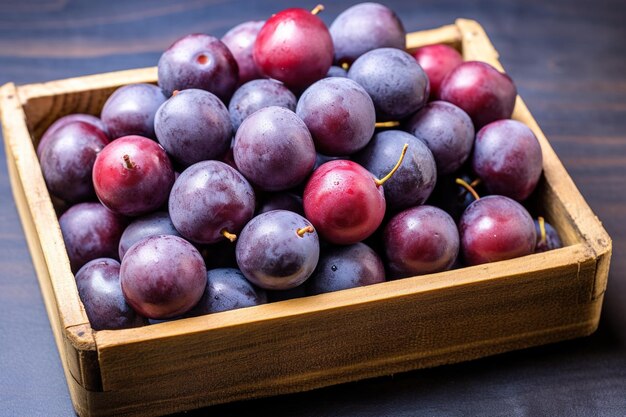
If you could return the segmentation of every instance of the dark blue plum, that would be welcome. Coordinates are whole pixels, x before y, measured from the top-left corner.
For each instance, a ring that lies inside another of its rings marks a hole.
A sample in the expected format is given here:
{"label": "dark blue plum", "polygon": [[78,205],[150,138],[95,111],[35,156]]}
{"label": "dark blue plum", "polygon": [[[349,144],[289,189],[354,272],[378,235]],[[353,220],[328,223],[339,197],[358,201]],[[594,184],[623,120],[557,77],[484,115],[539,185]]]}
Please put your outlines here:
{"label": "dark blue plum", "polygon": [[312,170],[316,159],[315,147],[310,133],[304,122],[293,112],[282,107],[270,106],[257,111],[244,120],[236,134],[233,150],[235,162],[240,172],[255,185],[266,191],[280,191],[292,188],[305,180]]}
{"label": "dark blue plum", "polygon": [[267,295],[264,290],[253,286],[238,269],[232,268],[220,268],[207,271],[207,282],[204,294],[198,303],[192,310],[187,313],[187,316],[196,316],[242,308],[254,306],[267,303]]}
{"label": "dark blue plum", "polygon": [[255,41],[258,33],[265,23],[264,21],[249,21],[240,24],[229,30],[220,40],[228,47],[237,63],[239,72],[239,83],[243,84],[254,79],[263,78],[263,75],[255,63],[253,57],[253,50]]}
{"label": "dark blue plum", "polygon": [[353,63],[348,72],[349,78],[360,84],[372,98],[375,106],[378,121],[391,121],[404,119],[422,108],[427,103],[430,91],[428,77],[413,57],[402,50],[390,48],[383,48],[370,51],[361,56]]}
{"label": "dark blue plum", "polygon": [[336,291],[379,283],[385,281],[385,272],[383,263],[380,258],[370,247],[363,243],[358,243],[348,246],[335,246],[323,249],[315,272],[306,283],[307,293],[312,294],[317,294]]}
{"label": "dark blue plum", "polygon": [[75,275],[78,292],[93,330],[110,330],[137,327],[145,324],[145,318],[137,314],[127,303],[123,295],[120,283],[120,263],[114,259],[106,258],[99,258],[86,263]]}
{"label": "dark blue plum", "polygon": [[161,89],[154,85],[141,83],[127,85],[119,88],[109,97],[105,103],[101,113],[101,118],[108,131],[109,134],[112,139],[130,135],[137,135],[155,139],[154,122],[155,114],[159,107],[165,102],[166,98]]}
{"label": "dark blue plum", "polygon": [[229,100],[238,84],[238,75],[239,71],[237,62],[228,48],[221,40],[209,35],[196,33],[185,36],[174,43],[161,55],[158,64],[158,84],[168,98],[176,90],[195,88],[208,91],[216,95],[225,103]]}
{"label": "dark blue plum", "polygon": [[42,150],[40,162],[43,176],[50,193],[70,204],[90,200],[95,200],[95,194],[92,177],[92,169],[98,153],[109,143],[109,139],[101,129],[82,121],[76,121],[64,125],[47,136],[46,143]]}
{"label": "dark blue plum", "polygon": [[345,10],[334,20],[329,28],[335,49],[334,58],[335,62],[341,64],[345,63],[350,64],[360,56],[367,52],[375,49],[388,47],[404,50],[406,43],[406,35],[404,27],[399,17],[390,8],[378,3],[367,2],[355,5]]}
{"label": "dark blue plum", "polygon": [[521,122],[513,120],[499,120],[483,127],[476,136],[472,161],[472,167],[475,173],[479,176],[490,193],[502,195],[521,201],[529,197],[537,185],[542,173],[543,163],[541,146],[531,129]]}
{"label": "dark blue plum", "polygon": [[186,167],[200,161],[220,158],[228,151],[232,139],[233,131],[228,110],[218,97],[207,91],[196,89],[188,89],[180,92],[166,101],[157,111],[154,123],[155,132],[159,142],[172,157],[181,165]]}
{"label": "dark blue plum", "polygon": [[407,131],[425,142],[433,154],[437,165],[437,171],[439,175],[453,174],[463,165],[470,155],[474,141],[475,132],[473,124],[469,116],[460,108],[450,103],[441,101],[436,101],[429,103],[421,110],[409,119],[405,126]]}
{"label": "dark blue plum", "polygon": [[432,192],[435,186],[437,177],[436,164],[432,154],[423,141],[408,133],[397,130],[388,130],[376,134],[368,146],[353,156],[353,160],[362,165],[376,177],[381,178],[391,171],[397,162],[404,145],[408,144],[407,154],[399,168],[395,173],[384,185],[384,191],[386,203],[389,210],[396,211],[424,203]]}
{"label": "dark blue plum", "polygon": [[206,267],[201,255],[193,245],[178,236],[160,235],[146,238],[138,242],[129,249],[121,263],[120,276],[122,290],[125,298],[131,307],[140,314],[151,319],[162,319],[175,317],[184,314],[196,305],[204,292],[206,284]]}
{"label": "dark blue plum", "polygon": [[119,244],[119,258],[123,259],[126,252],[132,245],[143,239],[151,236],[164,235],[170,235],[181,236],[175,228],[167,212],[155,212],[136,219],[132,223],[127,226],[122,235]]}
{"label": "dark blue plum", "polygon": [[66,125],[78,121],[83,122],[91,125],[95,127],[103,133],[110,139],[107,132],[106,127],[100,118],[87,114],[77,113],[75,114],[71,114],[62,117],[53,122],[43,134],[37,146],[37,156],[41,158],[42,151],[49,139],[53,134],[57,130]]}
{"label": "dark blue plum", "polygon": [[275,290],[283,290],[293,288],[303,283],[313,272],[318,262],[320,249],[318,236],[310,222],[303,217],[290,211],[282,210],[275,210],[258,215],[249,222],[242,231],[237,241],[236,251],[237,263],[244,276],[254,284],[266,289]]}
{"label": "dark blue plum", "polygon": [[252,217],[255,210],[255,194],[250,184],[240,173],[225,163],[217,161],[204,161],[195,164],[186,169],[176,181],[172,189],[169,200],[169,213],[173,223],[182,236],[196,243],[215,243],[227,238],[232,238],[231,234],[237,234]]}
{"label": "dark blue plum", "polygon": [[335,156],[350,155],[366,146],[371,139],[374,132],[376,120],[376,112],[372,100],[366,91],[357,83],[347,78],[333,77],[322,79],[309,87],[302,95],[297,104],[296,113],[305,123],[312,135],[316,150],[324,155]]}
{"label": "dark blue plum", "polygon": [[118,247],[121,236],[127,224],[126,218],[112,212],[99,203],[95,202],[78,203],[70,208],[58,219],[72,270],[76,273],[85,263],[98,258],[118,258]]}
{"label": "dark blue plum", "polygon": [[292,111],[295,111],[297,103],[297,98],[291,91],[280,82],[275,80],[267,80],[254,80],[244,84],[238,89],[234,93],[229,104],[229,111],[232,124],[235,132],[244,120],[253,113],[265,107],[274,106],[283,107]]}
{"label": "dark blue plum", "polygon": [[542,218],[540,217],[539,219],[535,219],[534,223],[537,236],[537,241],[535,249],[535,253],[538,253],[560,248],[563,247],[562,242],[556,229]]}
{"label": "dark blue plum", "polygon": [[458,229],[452,217],[444,211],[436,207],[424,205],[405,210],[397,214],[389,221],[384,230],[383,237],[387,263],[391,276],[395,278],[426,274],[448,270],[452,267],[459,253],[460,242]]}

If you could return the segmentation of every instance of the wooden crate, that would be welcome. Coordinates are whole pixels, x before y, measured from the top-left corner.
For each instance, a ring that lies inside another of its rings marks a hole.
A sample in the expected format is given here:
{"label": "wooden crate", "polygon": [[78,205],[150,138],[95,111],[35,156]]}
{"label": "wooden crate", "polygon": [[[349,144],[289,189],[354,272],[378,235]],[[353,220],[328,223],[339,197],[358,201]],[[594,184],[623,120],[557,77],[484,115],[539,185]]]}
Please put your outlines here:
{"label": "wooden crate", "polygon": [[[53,205],[42,178],[34,147],[47,127],[58,117],[75,112],[99,114],[105,99],[122,84],[156,81],[156,68],[146,68],[22,86],[6,85],[0,89],[0,108],[11,183],[74,404],[80,416],[133,416],[163,414],[231,401],[296,392],[366,378],[473,359],[502,352],[588,335],[597,327],[608,274],[612,241],[583,199],[521,99],[517,98],[514,118],[527,124],[539,138],[544,156],[544,173],[536,200],[546,217],[559,230],[566,247],[522,258],[253,307],[128,330],[92,331],[78,296]],[[483,60],[502,70],[497,54],[478,22],[460,19],[452,25],[407,35],[409,49],[432,43],[447,43],[461,50],[466,60]]]}

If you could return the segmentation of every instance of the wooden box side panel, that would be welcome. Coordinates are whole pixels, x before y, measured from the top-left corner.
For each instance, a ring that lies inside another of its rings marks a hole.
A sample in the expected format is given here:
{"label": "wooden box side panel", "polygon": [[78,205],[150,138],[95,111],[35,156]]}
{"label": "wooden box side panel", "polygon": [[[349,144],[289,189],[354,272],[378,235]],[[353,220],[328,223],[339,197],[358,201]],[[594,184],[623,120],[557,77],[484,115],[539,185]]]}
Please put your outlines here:
{"label": "wooden box side panel", "polygon": [[[487,344],[494,339],[522,334],[541,328],[552,328],[596,319],[575,312],[584,309],[595,271],[595,262],[585,245],[574,245],[552,252],[549,256],[538,254],[520,259],[388,282],[371,286],[226,312],[180,321],[121,331],[101,331],[96,334],[104,390],[126,388],[141,380],[177,378],[182,368],[205,365],[212,349],[216,358],[241,355],[242,362],[258,375],[268,360],[268,378],[284,369],[288,373],[298,373],[300,364],[309,364],[311,368],[323,374],[328,369],[388,360],[392,362],[407,355],[415,355],[427,358],[435,351],[483,341]],[[224,378],[240,378],[240,372],[230,369],[216,372]],[[501,322],[493,319],[498,313],[507,318]],[[568,309],[568,314],[554,314],[555,310]],[[256,357],[260,359],[256,365],[250,362]],[[387,346],[392,339],[396,339],[394,346]],[[160,363],[159,367],[149,366],[149,363]]]}
{"label": "wooden box side panel", "polygon": [[[26,124],[25,116],[19,102],[16,89],[11,83],[2,87],[0,98],[3,131],[12,186],[19,214],[23,222],[24,230],[38,275],[43,277],[42,283],[50,287],[50,297],[58,306],[58,318],[64,328],[87,323],[87,317],[80,304],[74,278],[70,268],[57,217],[44,181]],[[64,303],[57,303],[61,299]]]}
{"label": "wooden box side panel", "polygon": [[[555,252],[557,263],[540,256],[529,257],[511,269],[509,262],[457,271],[457,286],[444,285],[447,273],[380,284],[353,291],[344,291],[216,314],[187,320],[150,326],[159,339],[144,342],[140,332],[129,330],[123,337],[119,332],[103,331],[96,334],[105,391],[118,393],[131,392],[138,384],[150,392],[162,392],[162,397],[147,398],[143,406],[149,408],[151,400],[162,402],[181,395],[191,403],[203,405],[298,391],[375,376],[466,360],[505,351],[588,334],[596,328],[600,302],[588,303],[585,299],[595,273],[595,263],[584,245],[574,245]],[[511,275],[495,280],[489,278],[496,268],[508,269]],[[399,294],[394,297],[381,297],[380,292]],[[347,297],[361,302],[344,305]],[[198,332],[199,327],[212,329]]]}
{"label": "wooden box side panel", "polygon": [[73,276],[70,269],[54,211],[42,178],[25,122],[25,117],[18,99],[17,90],[13,84],[7,84],[0,89],[0,112],[6,149],[8,170],[15,203],[18,210],[41,290],[55,340],[68,381],[75,379],[85,386],[94,386],[90,374],[85,373],[82,366],[81,355],[92,355],[91,362],[95,360],[95,346],[90,327],[84,324],[88,321],[80,303]]}
{"label": "wooden box side panel", "polygon": [[[99,114],[104,103],[114,90],[127,83],[156,82],[156,68],[147,68],[81,77],[17,87],[10,85],[4,86],[3,105],[5,116],[3,127],[12,187],[46,305],[54,334],[68,379],[70,389],[76,383],[89,390],[102,390],[100,371],[95,344],[91,328],[78,295],[51,196],[47,191],[39,163],[34,150],[42,134],[52,122],[65,115],[75,113]],[[73,402],[77,404],[76,394],[71,390]]]}

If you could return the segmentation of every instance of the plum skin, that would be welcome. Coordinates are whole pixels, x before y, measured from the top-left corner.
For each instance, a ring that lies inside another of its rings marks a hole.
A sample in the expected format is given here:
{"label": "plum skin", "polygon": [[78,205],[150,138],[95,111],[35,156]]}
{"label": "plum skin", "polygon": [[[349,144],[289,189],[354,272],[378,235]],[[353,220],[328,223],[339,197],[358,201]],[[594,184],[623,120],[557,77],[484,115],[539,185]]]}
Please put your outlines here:
{"label": "plum skin", "polygon": [[234,93],[228,106],[228,110],[234,131],[238,130],[242,122],[249,116],[260,109],[271,106],[277,106],[286,108],[292,111],[296,110],[297,100],[296,96],[286,87],[279,81],[267,79],[253,80],[242,85]]}
{"label": "plum skin", "polygon": [[47,143],[51,136],[59,129],[66,125],[77,121],[84,122],[93,126],[105,134],[109,141],[110,137],[104,123],[97,117],[87,114],[79,113],[75,113],[60,118],[50,125],[47,130],[43,133],[36,150],[37,155],[40,159],[43,151],[43,150],[47,145]]}
{"label": "plum skin", "polygon": [[390,272],[394,278],[440,272],[451,268],[458,256],[460,244],[459,233],[455,223],[451,216],[442,210],[433,206],[423,205],[410,208],[397,214],[389,221],[384,230],[383,236],[386,255]]}
{"label": "plum skin", "polygon": [[158,83],[166,96],[170,97],[175,90],[182,90],[192,88],[198,88],[211,92],[225,102],[229,100],[237,86],[239,77],[239,70],[237,62],[228,47],[221,40],[209,35],[196,33],[185,36],[179,39],[166,50],[161,56],[158,63]]}
{"label": "plum skin", "polygon": [[168,156],[162,146],[150,139],[140,136],[132,135],[116,139],[104,148],[97,156],[93,168],[93,178],[96,195],[103,205],[112,211],[127,216],[137,216],[151,212],[162,206],[167,200],[174,181],[174,171]]}
{"label": "plum skin", "polygon": [[469,157],[474,143],[475,133],[473,124],[469,116],[463,110],[451,103],[442,101],[431,101],[425,107],[410,118],[405,124],[405,130],[414,135],[426,143],[432,152],[436,162],[438,175],[447,175],[458,171]]}
{"label": "plum skin", "polygon": [[206,268],[203,258],[194,246],[180,237],[168,235],[147,237],[130,247],[121,263],[120,276],[122,290],[127,301],[135,311],[144,316],[153,319],[161,319],[175,317],[185,313],[195,306],[201,298],[206,286]]}
{"label": "plum skin", "polygon": [[119,259],[123,259],[125,254],[132,245],[145,238],[158,235],[171,235],[180,236],[179,232],[177,231],[172,223],[168,213],[163,211],[158,211],[138,218],[126,227],[121,236],[118,249],[119,255]]}
{"label": "plum skin", "polygon": [[281,81],[290,88],[300,92],[314,82],[324,77],[333,63],[334,48],[331,36],[324,22],[308,10],[297,8],[290,8],[277,13],[268,19],[257,35],[253,51],[253,59],[259,69],[267,76]]}
{"label": "plum skin", "polygon": [[[252,219],[243,229],[237,241],[236,250],[237,265],[246,278],[254,284],[262,288],[272,290],[286,290],[296,287],[306,281],[314,271],[319,259],[320,249],[318,236],[310,221],[294,212],[284,210],[274,210],[259,215]],[[297,232],[306,228],[311,228],[301,235]]]}
{"label": "plum skin", "polygon": [[508,75],[500,72],[492,66],[484,62],[474,61],[466,61],[454,68],[443,80],[440,87],[440,99],[454,104],[462,109],[471,117],[476,130],[495,120],[510,118],[514,109],[517,92],[515,85]]}
{"label": "plum skin", "polygon": [[53,195],[71,204],[95,199],[95,193],[92,176],[92,171],[97,155],[109,142],[108,136],[100,129],[92,124],[82,121],[66,122],[46,136],[46,142],[41,149],[40,161],[42,173],[49,191]]}
{"label": "plum skin", "polygon": [[353,63],[348,72],[348,77],[361,85],[371,97],[376,109],[377,121],[390,121],[404,119],[422,108],[427,103],[430,92],[430,85],[427,75],[412,56],[403,50],[391,48],[380,48],[368,52],[362,55]]}
{"label": "plum skin", "polygon": [[239,84],[243,84],[254,79],[263,78],[261,71],[257,67],[252,56],[254,44],[258,33],[265,23],[265,21],[247,21],[236,26],[229,30],[220,40],[228,47],[237,63],[239,72]]}
{"label": "plum skin", "polygon": [[475,201],[467,207],[459,222],[459,228],[461,239],[461,247],[465,264],[474,265],[510,259],[534,253],[536,242],[536,233],[533,220],[524,207],[514,200],[504,196],[490,195]]}
{"label": "plum skin", "polygon": [[350,155],[360,150],[368,144],[374,134],[376,115],[374,104],[367,92],[356,82],[347,78],[331,77],[320,80],[308,88],[299,99],[297,104],[296,113],[304,122],[311,133],[317,151],[325,155],[332,156]]}
{"label": "plum skin", "polygon": [[87,202],[77,204],[69,208],[59,219],[59,223],[72,270],[74,272],[78,271],[85,263],[97,258],[116,258],[118,254],[118,247],[121,236],[127,224],[127,219],[122,216],[112,212],[98,202]]}
{"label": "plum skin", "polygon": [[120,283],[120,263],[114,259],[106,258],[98,258],[87,263],[77,272],[75,277],[78,291],[93,330],[110,330],[137,327],[145,324],[145,319],[136,313],[128,304],[124,298]]}
{"label": "plum skin", "polygon": [[499,120],[483,127],[476,135],[472,160],[472,167],[475,173],[483,180],[486,187],[490,193],[504,195],[520,202],[527,199],[537,186],[543,170],[543,160],[541,147],[533,132],[521,122],[513,120]]}
{"label": "plum skin", "polygon": [[541,228],[538,220],[536,218],[534,221],[537,238],[537,245],[536,243],[535,253],[538,253],[556,249],[563,247],[563,244],[558,233],[554,227],[549,223],[544,221],[545,240],[542,240],[541,232]]}
{"label": "plum skin", "polygon": [[233,129],[228,110],[216,95],[200,89],[188,89],[180,92],[163,103],[156,112],[154,120],[154,129],[159,142],[165,149],[171,157],[185,167],[204,160],[216,159],[224,155],[229,148],[233,133]]}
{"label": "plum skin", "polygon": [[155,114],[159,107],[165,102],[166,98],[161,89],[155,85],[142,83],[125,85],[119,88],[109,97],[105,103],[101,112],[102,123],[106,126],[111,139],[132,135],[139,135],[155,139],[154,122]]}
{"label": "plum skin", "polygon": [[235,268],[216,268],[207,271],[207,284],[205,290],[201,299],[185,316],[196,316],[254,306],[267,303],[267,295],[265,290],[255,287],[245,278],[241,271]]}
{"label": "plum skin", "polygon": [[181,235],[193,242],[210,244],[224,240],[223,231],[231,233],[238,233],[253,216],[255,208],[255,194],[253,189],[241,173],[223,162],[211,160],[198,162],[185,170],[179,177],[172,188],[168,205],[172,222]]}
{"label": "plum skin", "polygon": [[306,185],[303,197],[304,210],[307,217],[315,227],[319,234],[328,241],[335,244],[354,244],[370,236],[382,222],[386,207],[383,186],[378,186],[373,175],[359,164],[346,160],[334,160],[321,165],[312,175]]}
{"label": "plum skin", "polygon": [[379,256],[366,244],[360,242],[353,245],[326,248],[321,255],[315,272],[305,284],[307,294],[318,294],[352,288],[375,284],[385,281],[385,272],[383,263]]}
{"label": "plum skin", "polygon": [[420,47],[412,54],[428,76],[430,83],[430,96],[431,100],[438,100],[440,95],[440,89],[442,81],[449,73],[463,62],[463,58],[457,50],[445,44],[436,44]]}
{"label": "plum skin", "polygon": [[369,2],[355,5],[343,11],[332,23],[329,28],[335,48],[334,55],[335,62],[339,64],[345,63],[350,64],[355,61],[358,57],[371,50],[386,47],[404,50],[406,46],[406,32],[402,22],[395,12],[381,4]]}
{"label": "plum skin", "polygon": [[283,107],[269,106],[259,110],[245,119],[236,133],[233,149],[234,160],[239,171],[252,183],[265,191],[280,191],[292,188],[304,181],[312,170],[316,159],[315,147],[310,133],[304,122],[292,111]]}

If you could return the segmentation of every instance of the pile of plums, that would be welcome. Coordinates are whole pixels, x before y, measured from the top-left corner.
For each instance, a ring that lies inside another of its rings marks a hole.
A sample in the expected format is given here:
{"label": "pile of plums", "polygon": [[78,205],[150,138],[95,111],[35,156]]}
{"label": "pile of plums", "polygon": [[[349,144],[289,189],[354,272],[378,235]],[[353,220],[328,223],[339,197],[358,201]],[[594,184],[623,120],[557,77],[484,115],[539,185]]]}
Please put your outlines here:
{"label": "pile of plums", "polygon": [[518,257],[561,246],[557,232],[541,218],[534,220],[524,206],[542,175],[542,149],[531,129],[511,118],[517,94],[512,79],[484,62],[464,62],[459,52],[447,45],[427,45],[410,54],[405,49],[405,30],[398,16],[383,4],[362,3],[343,11],[328,28],[318,16],[321,5],[311,11],[297,8],[280,11],[265,21],[242,23],[220,39],[202,33],[182,37],[163,53],[158,63],[158,85],[136,84],[121,87],[108,98],[99,117],[83,114],[67,115],[49,126],[36,150],[50,194],[66,204],[59,222],[81,298],[94,330],[114,329],[250,306],[267,302],[373,284],[383,281]]}

